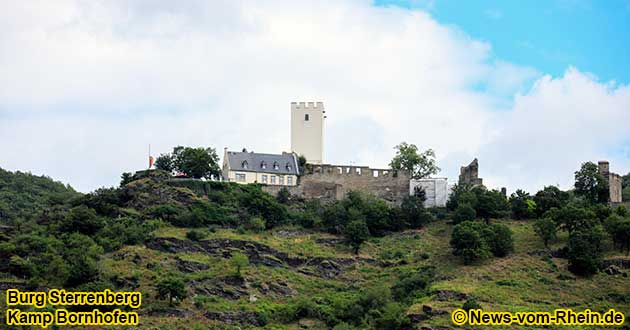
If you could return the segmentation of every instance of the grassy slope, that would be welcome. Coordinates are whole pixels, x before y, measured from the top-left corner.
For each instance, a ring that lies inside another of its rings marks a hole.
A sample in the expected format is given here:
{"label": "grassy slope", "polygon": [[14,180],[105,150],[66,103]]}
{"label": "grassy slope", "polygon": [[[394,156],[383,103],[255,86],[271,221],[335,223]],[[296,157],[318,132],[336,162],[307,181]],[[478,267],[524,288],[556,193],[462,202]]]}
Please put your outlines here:
{"label": "grassy slope", "polygon": [[[437,268],[438,278],[430,290],[452,290],[476,296],[484,309],[495,311],[550,311],[559,307],[570,307],[576,310],[590,309],[601,311],[614,308],[630,316],[630,278],[598,274],[591,278],[576,278],[566,271],[566,259],[546,259],[529,253],[545,249],[535,234],[530,222],[506,221],[515,233],[515,253],[506,258],[489,260],[477,265],[465,266],[450,253],[448,243],[452,226],[442,222],[434,223],[419,231],[399,233],[367,242],[361,250],[360,257],[376,259],[386,251],[399,252],[398,256],[406,261],[405,265],[383,268],[359,262],[333,280],[301,274],[293,269],[249,266],[246,272],[248,294],[255,294],[258,300],[252,303],[246,295],[235,301],[215,296],[199,296],[187,299],[177,308],[193,310],[192,314],[185,318],[142,316],[143,328],[167,329],[180,328],[231,328],[208,320],[202,315],[205,310],[220,311],[254,311],[257,305],[283,303],[293,298],[275,294],[264,295],[259,288],[271,283],[286,282],[299,296],[322,297],[333,292],[383,283],[391,285],[401,268],[432,264]],[[210,266],[208,270],[184,274],[176,270],[173,254],[164,253],[136,246],[130,246],[107,256],[102,262],[107,273],[139,282],[139,287],[145,294],[143,310],[165,308],[165,304],[154,299],[153,283],[155,278],[170,274],[176,274],[195,281],[214,280],[228,277],[233,271],[227,260],[198,253],[178,253],[181,259],[203,263]],[[284,238],[269,232],[257,234],[239,234],[231,230],[219,230],[207,238],[229,238],[255,241],[296,256],[354,257],[346,246],[328,247],[315,243],[315,239],[331,235],[316,233],[306,233]],[[408,313],[419,313],[424,304],[439,310],[449,311],[461,307],[463,300],[434,301],[434,295],[419,299],[410,309]],[[268,325],[267,329],[296,329],[303,325],[314,329],[325,329],[324,325],[314,320],[303,320],[301,325]],[[157,230],[155,236],[185,239],[186,229],[168,228]],[[450,314],[443,314],[420,324],[450,326]],[[561,236],[554,249],[564,244],[567,238]],[[141,262],[133,261],[136,254],[140,257]],[[145,266],[151,262],[150,270]]]}

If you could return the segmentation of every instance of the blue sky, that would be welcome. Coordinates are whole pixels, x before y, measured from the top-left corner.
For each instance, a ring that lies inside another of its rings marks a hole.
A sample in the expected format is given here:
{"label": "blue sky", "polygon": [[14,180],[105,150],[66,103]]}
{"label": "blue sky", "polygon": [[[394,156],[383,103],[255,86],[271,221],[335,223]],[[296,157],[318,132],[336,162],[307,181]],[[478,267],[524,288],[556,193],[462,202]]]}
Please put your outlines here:
{"label": "blue sky", "polygon": [[570,66],[577,67],[581,70],[593,74],[603,81],[614,81],[625,84],[630,83],[630,0],[554,0],[548,1],[534,0],[524,1],[476,0],[472,1],[450,0],[376,0],[375,4],[379,6],[393,5],[426,10],[440,23],[455,25],[473,38],[490,43],[494,56],[522,66],[530,66],[544,73],[559,77]]}

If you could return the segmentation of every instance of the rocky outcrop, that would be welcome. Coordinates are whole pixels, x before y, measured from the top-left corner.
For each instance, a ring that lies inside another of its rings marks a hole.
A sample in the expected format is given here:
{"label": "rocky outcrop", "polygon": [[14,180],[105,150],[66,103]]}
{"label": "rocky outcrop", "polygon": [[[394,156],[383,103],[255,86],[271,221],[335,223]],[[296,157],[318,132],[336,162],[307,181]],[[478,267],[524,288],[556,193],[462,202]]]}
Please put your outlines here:
{"label": "rocky outcrop", "polygon": [[[193,252],[204,253],[213,256],[225,258],[230,258],[232,254],[235,250],[239,250],[247,255],[250,263],[256,265],[262,265],[270,267],[305,268],[312,269],[303,271],[303,273],[331,279],[337,277],[342,273],[344,268],[356,262],[364,262],[373,263],[373,260],[368,259],[307,257],[301,257],[291,256],[284,252],[279,251],[266,245],[251,241],[227,239],[212,239],[195,242],[173,238],[156,238],[147,242],[146,246],[151,249],[169,253],[178,253]],[[198,266],[178,261],[179,265],[185,269],[193,269]]]}
{"label": "rocky outcrop", "polygon": [[433,300],[436,301],[461,301],[469,299],[470,297],[468,294],[460,292],[448,290],[437,290],[432,293],[434,296]]}
{"label": "rocky outcrop", "polygon": [[243,324],[258,326],[263,326],[263,323],[255,312],[222,312],[210,311],[203,314],[207,319],[219,321],[228,324],[233,325],[238,324],[245,325]]}

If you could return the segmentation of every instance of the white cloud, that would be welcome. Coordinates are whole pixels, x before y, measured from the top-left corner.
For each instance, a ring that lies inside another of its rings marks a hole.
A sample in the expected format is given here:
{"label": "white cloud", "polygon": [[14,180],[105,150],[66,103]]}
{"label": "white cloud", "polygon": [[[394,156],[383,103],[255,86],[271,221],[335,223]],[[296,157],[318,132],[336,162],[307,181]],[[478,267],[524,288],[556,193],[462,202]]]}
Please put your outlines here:
{"label": "white cloud", "polygon": [[[86,191],[102,185],[117,184],[119,173],[145,167],[147,145],[151,143],[154,151],[165,152],[177,144],[224,146],[270,152],[285,150],[289,147],[289,102],[324,100],[328,116],[326,158],[330,161],[385,166],[394,152],[392,147],[403,140],[436,150],[445,174],[455,180],[459,167],[480,155],[481,173],[489,183],[532,189],[546,183],[565,183],[581,160],[606,157],[628,170],[628,160],[608,154],[609,148],[630,138],[620,122],[628,119],[628,87],[603,84],[573,68],[560,78],[542,77],[536,70],[493,59],[489,44],[472,39],[457,28],[441,25],[424,11],[372,6],[370,1],[324,1],[308,4],[286,1],[243,2],[239,1],[116,1],[90,2],[63,0],[54,2],[19,1],[6,4],[0,16],[0,150],[0,166],[48,174]],[[538,79],[532,90],[525,89],[529,82]]]}

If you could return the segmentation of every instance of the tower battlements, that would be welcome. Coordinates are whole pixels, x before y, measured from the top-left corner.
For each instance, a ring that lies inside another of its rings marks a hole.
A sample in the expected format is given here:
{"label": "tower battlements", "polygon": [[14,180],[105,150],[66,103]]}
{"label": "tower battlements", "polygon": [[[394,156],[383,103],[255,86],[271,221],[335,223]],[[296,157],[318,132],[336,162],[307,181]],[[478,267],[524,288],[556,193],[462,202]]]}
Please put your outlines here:
{"label": "tower battlements", "polygon": [[291,102],[291,106],[292,110],[320,110],[324,111],[324,106],[323,102]]}

